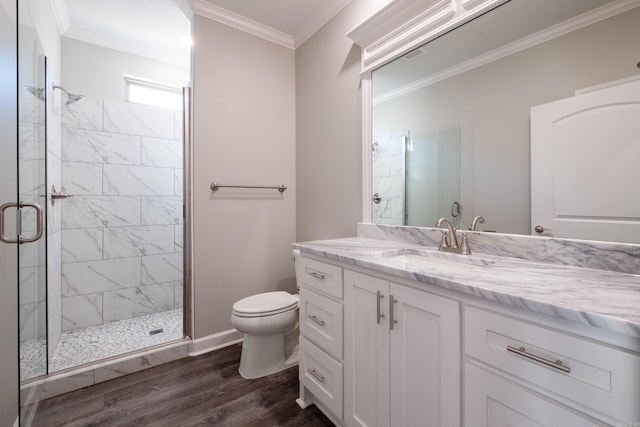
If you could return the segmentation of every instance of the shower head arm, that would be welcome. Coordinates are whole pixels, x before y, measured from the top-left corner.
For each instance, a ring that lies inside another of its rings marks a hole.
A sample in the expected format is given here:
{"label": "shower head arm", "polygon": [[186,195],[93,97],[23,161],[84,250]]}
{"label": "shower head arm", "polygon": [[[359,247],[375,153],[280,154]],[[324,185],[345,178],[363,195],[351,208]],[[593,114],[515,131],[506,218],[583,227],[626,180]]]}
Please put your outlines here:
{"label": "shower head arm", "polygon": [[57,85],[54,82],[53,86],[52,86],[54,90],[57,89],[61,90],[63,92],[67,95],[67,99],[66,104],[68,105],[78,101],[84,97],[84,95],[79,95],[73,94],[66,90],[64,87]]}
{"label": "shower head arm", "polygon": [[70,95],[70,94],[66,89],[61,86],[57,85],[54,83],[52,87],[53,87],[54,91],[56,89],[62,90],[61,91],[68,95]]}

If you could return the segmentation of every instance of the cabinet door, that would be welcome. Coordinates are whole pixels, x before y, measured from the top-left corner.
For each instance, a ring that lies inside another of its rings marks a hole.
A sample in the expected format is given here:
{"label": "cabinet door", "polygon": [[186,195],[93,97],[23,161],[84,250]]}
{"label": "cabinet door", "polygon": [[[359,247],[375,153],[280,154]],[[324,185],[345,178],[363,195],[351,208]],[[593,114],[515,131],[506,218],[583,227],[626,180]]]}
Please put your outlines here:
{"label": "cabinet door", "polygon": [[568,427],[591,427],[608,425],[581,414],[575,412],[496,375],[485,371],[467,362],[465,372],[465,427],[553,427],[557,426]]}
{"label": "cabinet door", "polygon": [[[388,295],[389,283],[380,279],[346,270],[345,275],[345,361],[344,367],[345,377],[345,421],[348,426],[358,426],[381,427],[389,426],[389,348]],[[380,300],[380,308],[382,317],[378,317],[378,304]]]}
{"label": "cabinet door", "polygon": [[461,426],[461,373],[459,302],[422,291],[391,283],[389,302],[396,301],[393,305],[393,328],[390,332],[390,343],[391,361],[390,370],[391,422],[392,426],[424,426],[457,427]]}

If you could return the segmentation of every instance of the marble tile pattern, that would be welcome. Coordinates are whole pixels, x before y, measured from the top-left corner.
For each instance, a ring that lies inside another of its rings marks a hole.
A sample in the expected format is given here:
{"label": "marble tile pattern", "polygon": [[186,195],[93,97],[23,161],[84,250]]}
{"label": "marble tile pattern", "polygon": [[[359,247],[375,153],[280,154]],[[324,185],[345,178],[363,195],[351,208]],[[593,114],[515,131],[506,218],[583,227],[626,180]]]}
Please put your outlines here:
{"label": "marble tile pattern", "polygon": [[[545,256],[551,258],[563,247],[582,255],[572,266],[568,259],[555,263],[544,261],[545,255],[535,252],[536,259],[521,257],[527,242],[522,242],[508,255],[508,247],[499,242],[494,244],[501,247],[495,250],[499,254],[490,254],[485,251],[493,245],[484,241],[501,237],[493,234],[477,235],[469,243],[473,254],[469,256],[437,252],[440,230],[409,227],[369,226],[364,224],[358,227],[359,237],[299,243],[293,245],[302,252],[424,283],[564,319],[640,337],[640,268],[639,245],[614,245],[608,252],[636,273],[600,268],[606,262],[588,261],[594,254],[594,244],[601,251],[600,255],[606,258],[604,244],[571,241],[553,242],[545,241],[551,252]],[[405,253],[420,253],[428,250],[432,257],[446,260],[444,265],[436,261],[431,265],[408,264],[389,256]],[[518,241],[518,235],[509,238]]]}
{"label": "marble tile pattern", "polygon": [[175,289],[182,281],[182,147],[181,112],[135,104],[87,97],[62,109],[61,188],[75,196],[61,201],[62,269],[61,273],[62,307],[62,330],[66,331],[95,326],[119,320],[171,310],[183,305],[174,297],[182,292]]}
{"label": "marble tile pattern", "polygon": [[403,146],[405,133],[399,132],[392,134],[375,136],[372,148],[372,172],[373,177],[372,188],[372,193],[378,193],[382,198],[381,202],[373,205],[373,213],[374,222],[380,224],[399,225],[403,224],[404,206],[404,188],[405,174],[404,151]]}
{"label": "marble tile pattern", "polygon": [[[50,364],[50,371],[54,372],[82,365],[115,356],[183,338],[182,310],[168,310],[163,312],[126,319],[101,325],[63,332]],[[162,333],[152,335],[148,332],[162,328]]]}
{"label": "marble tile pattern", "polygon": [[[182,310],[173,310],[168,312],[160,313],[62,333],[59,347],[53,354],[48,377],[30,382],[22,391],[27,391],[31,388],[37,388],[36,400],[41,400],[82,388],[175,360],[187,357],[190,350],[190,340],[182,340]],[[21,374],[33,376],[45,374],[37,363],[36,352],[32,350],[34,365],[21,364]],[[41,351],[42,342],[24,342],[24,347],[29,346]],[[150,335],[148,331],[162,327],[163,333]],[[170,343],[157,348],[157,344],[168,342]]]}
{"label": "marble tile pattern", "polygon": [[[511,234],[468,232],[467,234],[472,252],[489,255],[511,257],[547,263],[580,267],[634,274],[640,274],[640,245],[594,241],[553,238]],[[437,228],[423,227],[393,226],[360,223],[357,226],[357,236],[429,246],[439,246],[442,230]],[[459,242],[462,237],[462,232],[458,230],[457,235]]]}

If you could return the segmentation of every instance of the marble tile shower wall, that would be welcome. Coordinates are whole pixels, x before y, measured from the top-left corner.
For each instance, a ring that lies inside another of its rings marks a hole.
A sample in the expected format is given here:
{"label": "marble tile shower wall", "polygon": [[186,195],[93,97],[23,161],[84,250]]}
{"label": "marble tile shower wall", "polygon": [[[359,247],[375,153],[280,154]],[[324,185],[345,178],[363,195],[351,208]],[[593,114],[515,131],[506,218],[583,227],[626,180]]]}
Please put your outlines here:
{"label": "marble tile shower wall", "polygon": [[62,128],[62,183],[65,191],[75,196],[62,201],[62,326],[65,331],[173,309],[182,306],[182,112],[95,98],[87,97],[64,108]]}
{"label": "marble tile shower wall", "polygon": [[[52,205],[47,198],[47,284],[47,307],[48,331],[47,342],[49,359],[51,358],[58,344],[62,331],[62,299],[61,258],[62,237],[61,224],[61,207],[60,202]],[[62,93],[56,90],[51,92],[51,104],[47,106],[47,183],[49,192],[54,185],[57,190],[62,187]],[[54,82],[49,82],[47,87],[52,87]]]}
{"label": "marble tile shower wall", "polygon": [[394,133],[394,134],[375,136],[372,148],[372,171],[373,178],[372,187],[373,193],[378,193],[381,197],[381,202],[373,205],[373,222],[378,224],[403,225],[404,207],[404,179],[405,169],[403,145],[405,133]]}
{"label": "marble tile shower wall", "polygon": [[[19,199],[24,202],[38,203],[45,208],[39,195],[44,193],[45,153],[45,109],[44,101],[32,95],[23,87],[20,94],[19,148],[18,153],[19,177]],[[26,243],[19,246],[19,258],[20,264],[19,279],[20,341],[26,341],[37,339],[44,339],[46,331],[46,291],[45,287],[46,259],[43,246],[44,238],[34,243]],[[24,236],[34,235],[36,220],[35,211],[31,209],[25,209],[22,214]]]}

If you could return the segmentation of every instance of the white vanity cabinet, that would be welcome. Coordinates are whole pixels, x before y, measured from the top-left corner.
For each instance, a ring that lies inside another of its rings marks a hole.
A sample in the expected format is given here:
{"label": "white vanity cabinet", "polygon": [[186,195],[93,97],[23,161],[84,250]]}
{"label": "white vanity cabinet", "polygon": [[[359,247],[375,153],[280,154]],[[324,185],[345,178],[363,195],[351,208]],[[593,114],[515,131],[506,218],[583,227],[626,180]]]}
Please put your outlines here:
{"label": "white vanity cabinet", "polygon": [[341,423],[343,415],[343,300],[343,269],[337,266],[298,256],[296,260],[296,277],[300,292],[299,315],[300,338],[299,361],[300,397],[297,402],[303,408],[315,403],[336,423]]}
{"label": "white vanity cabinet", "polygon": [[640,421],[640,355],[632,350],[596,341],[587,336],[580,336],[581,332],[568,322],[554,322],[556,327],[538,324],[524,311],[515,316],[469,304],[465,306],[464,339],[466,352],[465,375],[465,425],[469,427],[534,426],[555,426],[572,427],[613,425],[630,426]]}
{"label": "white vanity cabinet", "polygon": [[416,281],[348,263],[327,263],[301,256],[296,268],[300,292],[300,405],[317,404],[338,426],[361,427],[395,427],[400,426],[455,427],[560,426],[564,427],[609,426],[631,427],[640,425],[640,341],[637,337],[542,314]]}
{"label": "white vanity cabinet", "polygon": [[460,426],[461,402],[460,398],[461,368],[459,305],[457,301],[357,272],[344,270],[345,298],[345,424],[349,426],[383,427],[388,426]]}

